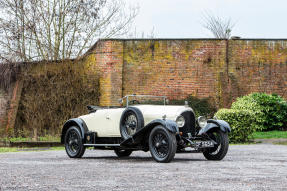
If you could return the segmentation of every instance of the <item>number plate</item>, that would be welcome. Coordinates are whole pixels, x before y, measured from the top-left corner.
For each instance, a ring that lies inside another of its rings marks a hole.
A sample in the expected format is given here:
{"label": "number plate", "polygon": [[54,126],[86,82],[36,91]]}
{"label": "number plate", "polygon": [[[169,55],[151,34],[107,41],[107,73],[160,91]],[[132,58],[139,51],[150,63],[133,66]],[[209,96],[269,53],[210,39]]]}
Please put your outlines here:
{"label": "number plate", "polygon": [[214,147],[214,143],[211,141],[197,141],[196,144],[197,147],[205,148],[208,147]]}

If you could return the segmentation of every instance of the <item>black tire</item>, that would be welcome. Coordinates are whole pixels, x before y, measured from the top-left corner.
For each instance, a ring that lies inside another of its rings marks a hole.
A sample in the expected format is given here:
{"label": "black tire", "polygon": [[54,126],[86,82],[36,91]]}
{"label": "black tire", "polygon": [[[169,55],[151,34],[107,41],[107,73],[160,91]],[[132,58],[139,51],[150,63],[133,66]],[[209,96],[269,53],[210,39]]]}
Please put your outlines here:
{"label": "black tire", "polygon": [[158,162],[167,163],[171,161],[174,157],[177,149],[177,143],[175,135],[167,130],[167,129],[160,125],[157,125],[151,132],[149,138],[149,147],[152,157]]}
{"label": "black tire", "polygon": [[84,146],[82,142],[82,138],[81,134],[79,130],[76,126],[71,126],[67,131],[65,135],[64,144],[65,142],[65,148],[67,155],[71,158],[80,158],[82,157],[84,153],[86,148]]}
{"label": "black tire", "polygon": [[121,158],[122,157],[127,157],[131,155],[132,151],[133,150],[127,150],[115,149],[114,151],[117,156]]}
{"label": "black tire", "polygon": [[143,116],[141,112],[138,108],[133,107],[129,107],[123,112],[120,121],[120,131],[122,138],[127,139],[134,135],[135,133],[136,132],[144,126],[144,120]]}
{"label": "black tire", "polygon": [[204,157],[209,160],[221,160],[226,156],[228,149],[229,145],[229,141],[228,134],[221,131],[222,130],[217,129],[208,133],[208,136],[216,142],[219,144],[214,147],[215,148],[210,148],[206,149],[203,153]]}

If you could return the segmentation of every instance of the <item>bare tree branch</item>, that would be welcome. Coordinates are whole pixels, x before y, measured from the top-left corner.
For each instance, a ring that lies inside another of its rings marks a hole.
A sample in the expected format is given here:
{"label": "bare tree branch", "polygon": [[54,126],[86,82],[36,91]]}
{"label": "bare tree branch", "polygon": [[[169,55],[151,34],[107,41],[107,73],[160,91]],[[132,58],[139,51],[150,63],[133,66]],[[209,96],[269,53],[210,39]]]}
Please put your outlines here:
{"label": "bare tree branch", "polygon": [[8,60],[13,62],[24,61],[51,60],[56,60],[74,58],[80,56],[100,38],[106,38],[115,37],[126,34],[131,24],[138,12],[138,7],[127,8],[123,0],[20,0],[1,0],[0,3],[0,29],[2,29],[2,37],[0,33],[0,60]]}
{"label": "bare tree branch", "polygon": [[208,30],[213,34],[215,38],[225,39],[229,39],[231,35],[232,29],[234,28],[235,24],[233,24],[230,18],[228,19],[221,18],[217,16],[207,13],[206,12],[203,16],[204,23],[201,25]]}

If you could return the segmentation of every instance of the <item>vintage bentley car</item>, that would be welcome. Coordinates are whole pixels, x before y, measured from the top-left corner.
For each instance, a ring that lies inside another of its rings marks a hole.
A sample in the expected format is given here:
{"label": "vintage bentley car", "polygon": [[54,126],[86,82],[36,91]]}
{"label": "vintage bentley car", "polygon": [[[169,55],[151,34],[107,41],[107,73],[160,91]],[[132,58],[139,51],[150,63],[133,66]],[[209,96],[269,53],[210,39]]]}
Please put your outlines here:
{"label": "vintage bentley car", "polygon": [[[228,150],[229,142],[228,133],[232,130],[227,122],[221,120],[211,119],[206,120],[205,117],[198,117],[196,120],[194,112],[187,104],[181,106],[167,105],[168,101],[165,96],[127,95],[120,100],[122,104],[125,103],[125,106],[119,107],[108,107],[88,106],[89,114],[68,120],[64,125],[62,131],[61,141],[65,146],[67,155],[72,158],[78,158],[82,157],[87,147],[92,147],[96,149],[106,149],[113,150],[118,157],[127,157],[134,151],[142,150],[143,151],[149,151],[154,159],[158,162],[169,162],[174,158],[175,153],[202,152],[206,159],[211,160],[220,160],[224,158]],[[145,103],[140,103],[139,99],[144,97],[147,98],[158,98],[163,99],[163,105],[149,105]]]}

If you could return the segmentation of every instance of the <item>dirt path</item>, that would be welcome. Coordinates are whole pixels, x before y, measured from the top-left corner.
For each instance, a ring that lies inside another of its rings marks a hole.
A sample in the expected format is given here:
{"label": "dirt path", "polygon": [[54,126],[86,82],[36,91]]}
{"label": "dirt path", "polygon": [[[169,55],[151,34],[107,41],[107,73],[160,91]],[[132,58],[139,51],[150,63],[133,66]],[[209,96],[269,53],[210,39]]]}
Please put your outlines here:
{"label": "dirt path", "polygon": [[151,157],[149,152],[134,152],[131,157],[124,159],[118,159],[112,151],[87,151],[83,159],[70,159],[66,156],[65,151],[18,152],[16,153],[6,153],[0,154],[0,190],[69,190],[135,190],[139,191],[152,190],[227,190],[242,190],[246,191],[251,190],[287,190],[287,146],[280,145],[258,144],[252,145],[232,145],[225,159],[221,161],[209,161],[205,160],[202,154],[177,154],[173,162],[166,164],[156,163]]}

